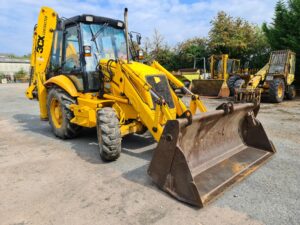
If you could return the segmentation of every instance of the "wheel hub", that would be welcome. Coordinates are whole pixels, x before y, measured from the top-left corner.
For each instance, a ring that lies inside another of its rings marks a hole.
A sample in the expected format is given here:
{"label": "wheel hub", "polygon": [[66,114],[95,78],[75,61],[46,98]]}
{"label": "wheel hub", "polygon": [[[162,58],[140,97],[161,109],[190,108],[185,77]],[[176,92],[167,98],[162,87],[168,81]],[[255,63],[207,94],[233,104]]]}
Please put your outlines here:
{"label": "wheel hub", "polygon": [[283,95],[283,86],[281,83],[278,87],[278,96],[280,99]]}
{"label": "wheel hub", "polygon": [[50,109],[51,116],[53,123],[56,128],[60,128],[62,125],[62,110],[60,102],[55,98],[53,98],[51,102]]}

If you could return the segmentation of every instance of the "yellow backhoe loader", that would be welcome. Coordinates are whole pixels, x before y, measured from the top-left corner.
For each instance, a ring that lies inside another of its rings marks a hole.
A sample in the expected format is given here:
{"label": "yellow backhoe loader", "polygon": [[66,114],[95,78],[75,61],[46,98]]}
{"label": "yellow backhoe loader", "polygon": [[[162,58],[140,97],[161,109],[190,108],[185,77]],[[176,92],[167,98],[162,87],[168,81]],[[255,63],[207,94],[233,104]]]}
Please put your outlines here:
{"label": "yellow backhoe loader", "polygon": [[[133,60],[134,50],[129,44],[127,20],[127,9],[125,9],[123,21],[92,15],[81,15],[66,19],[59,18],[55,11],[47,7],[42,7],[38,21],[34,29],[31,63],[31,81],[26,93],[28,99],[38,99],[40,108],[40,116],[43,121],[48,119],[53,132],[59,139],[72,138],[79,134],[82,127],[97,127],[100,157],[106,161],[116,160],[120,156],[122,137],[129,134],[146,132],[148,129],[158,143],[149,166],[148,173],[156,184],[162,189],[179,200],[201,207],[229,186],[252,172],[275,152],[275,148],[269,140],[261,124],[256,118],[260,106],[249,103],[236,105],[225,103],[209,113],[199,97],[191,92],[177,79],[157,62],[153,61],[148,65]],[[190,98],[189,108],[185,105],[172,89],[170,84],[184,90]]]}
{"label": "yellow backhoe loader", "polygon": [[205,96],[228,97],[230,93],[227,85],[227,81],[230,76],[238,72],[240,67],[240,60],[234,59],[229,59],[227,53],[222,55],[212,55],[210,58],[210,79],[195,79],[192,81],[191,90],[194,93]]}
{"label": "yellow backhoe loader", "polygon": [[283,102],[284,98],[291,100],[295,98],[296,94],[295,86],[293,84],[295,77],[295,65],[296,57],[295,53],[289,50],[280,50],[271,52],[269,61],[263,68],[253,75],[234,75],[228,79],[228,85],[230,89],[231,95],[235,95],[235,102],[243,102],[260,101],[260,95],[264,96],[268,98],[270,102],[277,103]]}

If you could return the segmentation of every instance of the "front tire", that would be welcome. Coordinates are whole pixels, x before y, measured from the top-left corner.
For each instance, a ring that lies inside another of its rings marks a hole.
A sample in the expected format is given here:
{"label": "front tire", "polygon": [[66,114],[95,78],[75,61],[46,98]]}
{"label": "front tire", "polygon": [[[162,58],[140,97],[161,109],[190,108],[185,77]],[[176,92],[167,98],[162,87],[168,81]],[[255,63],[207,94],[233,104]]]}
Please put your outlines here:
{"label": "front tire", "polygon": [[54,134],[58,137],[64,139],[72,138],[78,135],[81,129],[81,127],[77,125],[70,122],[70,120],[74,117],[73,113],[68,107],[68,105],[72,104],[76,101],[70,97],[66,92],[59,88],[51,88],[49,92],[48,91],[47,102],[47,108],[49,120],[50,125]]}
{"label": "front tire", "polygon": [[234,96],[235,90],[235,85],[236,81],[240,80],[241,78],[239,76],[233,75],[232,76],[231,75],[227,81],[227,85],[230,91],[230,96]]}
{"label": "front tire", "polygon": [[106,107],[99,109],[97,112],[97,133],[99,146],[99,150],[101,158],[106,161],[113,161],[119,158],[121,151],[121,139],[122,141],[119,125],[119,121],[117,117],[116,113],[114,109],[110,107]]}
{"label": "front tire", "polygon": [[284,80],[280,78],[277,78],[270,82],[269,87],[269,100],[274,103],[279,103],[283,101],[284,97],[285,89],[285,85]]}

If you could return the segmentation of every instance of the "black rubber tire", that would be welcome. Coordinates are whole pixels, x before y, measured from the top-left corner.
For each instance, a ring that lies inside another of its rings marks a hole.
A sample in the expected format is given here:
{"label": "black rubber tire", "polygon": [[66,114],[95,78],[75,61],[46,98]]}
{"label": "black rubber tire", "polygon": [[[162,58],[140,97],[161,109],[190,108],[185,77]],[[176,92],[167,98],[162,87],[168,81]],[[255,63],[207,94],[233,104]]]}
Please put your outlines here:
{"label": "black rubber tire", "polygon": [[242,79],[240,79],[236,80],[236,82],[234,83],[234,87],[235,89],[242,88],[242,87],[245,83],[246,82]]}
{"label": "black rubber tire", "polygon": [[[74,116],[73,112],[67,106],[75,102],[75,99],[74,99],[64,91],[62,89],[55,87],[56,88],[52,88],[48,91],[47,102],[47,109],[49,120],[50,125],[52,129],[52,132],[58,137],[64,139],[68,139],[76,137],[80,132],[82,128],[82,127],[72,123],[70,121]],[[53,98],[56,98],[61,105],[62,113],[62,124],[60,128],[55,127],[52,116],[51,117],[50,106],[51,102]]]}
{"label": "black rubber tire", "polygon": [[188,89],[190,89],[191,81],[186,80],[184,81],[183,82],[184,86]]}
{"label": "black rubber tire", "polygon": [[235,83],[236,81],[241,79],[239,76],[235,75],[232,76],[231,75],[227,81],[227,85],[230,91],[230,96],[234,96],[235,90]]}
{"label": "black rubber tire", "polygon": [[[269,83],[269,98],[270,102],[275,103],[279,103],[283,101],[285,94],[285,84],[283,79],[281,78],[277,78],[275,79]],[[282,94],[283,92],[282,96],[279,96],[278,93],[279,88],[282,84],[283,91]]]}
{"label": "black rubber tire", "polygon": [[288,100],[292,100],[295,99],[296,95],[296,90],[294,85],[290,85],[289,87],[288,85],[288,89],[286,93],[286,97]]}
{"label": "black rubber tire", "polygon": [[116,113],[114,109],[110,107],[106,107],[99,109],[97,112],[97,133],[99,146],[99,150],[101,158],[105,161],[113,161],[119,158],[121,151],[121,143],[122,139],[120,130],[119,125],[119,121],[117,117]]}

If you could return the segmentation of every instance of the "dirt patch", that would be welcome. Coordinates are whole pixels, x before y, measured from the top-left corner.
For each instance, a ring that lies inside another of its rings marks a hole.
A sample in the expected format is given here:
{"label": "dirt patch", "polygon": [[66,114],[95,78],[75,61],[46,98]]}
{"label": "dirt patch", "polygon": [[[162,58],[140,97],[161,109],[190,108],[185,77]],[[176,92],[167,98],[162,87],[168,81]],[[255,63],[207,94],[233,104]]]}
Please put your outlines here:
{"label": "dirt patch", "polygon": [[[207,225],[214,224],[218,225],[233,224],[279,224],[298,224],[300,220],[299,207],[300,209],[299,192],[300,180],[299,176],[300,166],[299,148],[300,126],[299,119],[300,105],[299,101],[291,101],[281,104],[272,105],[263,103],[259,115],[259,119],[276,148],[277,152],[274,157],[252,175],[239,184],[227,191],[219,198],[203,209],[197,209],[180,202],[158,189],[147,175],[147,170],[156,144],[148,134],[144,136],[134,136],[124,139],[122,155],[118,161],[111,163],[104,163],[99,157],[96,133],[95,129],[88,129],[79,137],[73,140],[59,140],[51,132],[48,122],[39,121],[38,102],[26,100],[24,94],[26,85],[20,84],[0,85],[0,102],[1,106],[0,115],[0,200],[0,217],[1,224],[94,224],[196,224]],[[204,98],[204,102],[211,110],[226,100]]]}

